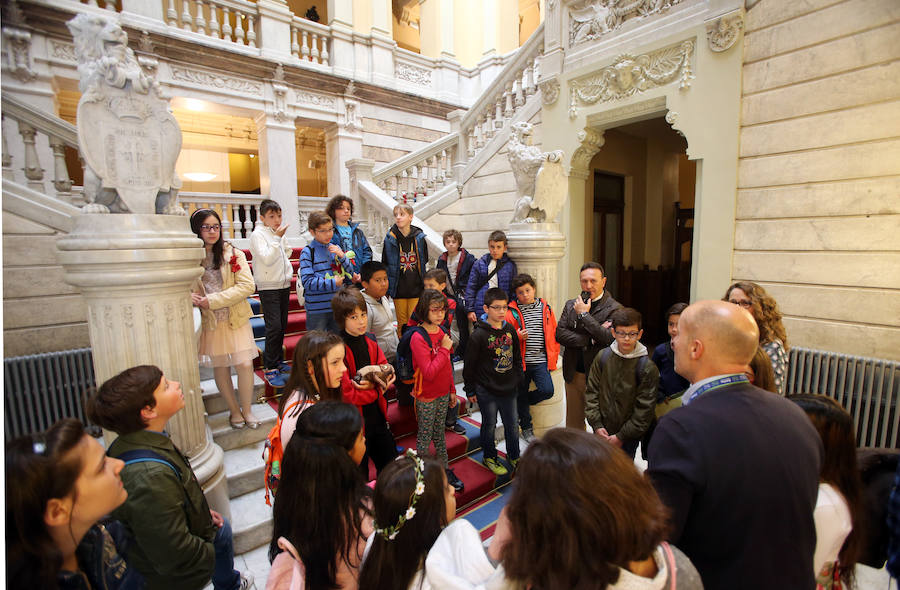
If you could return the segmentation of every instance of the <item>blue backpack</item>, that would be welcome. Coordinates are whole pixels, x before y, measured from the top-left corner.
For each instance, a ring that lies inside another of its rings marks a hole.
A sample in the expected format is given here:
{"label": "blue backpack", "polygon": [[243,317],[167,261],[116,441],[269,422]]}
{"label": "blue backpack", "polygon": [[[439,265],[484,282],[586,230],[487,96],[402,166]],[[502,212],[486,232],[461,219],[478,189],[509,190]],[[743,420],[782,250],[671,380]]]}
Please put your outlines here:
{"label": "blue backpack", "polygon": [[[421,334],[426,342],[430,342],[430,338],[426,330],[421,326],[404,326],[401,338],[397,348],[396,361],[396,368],[397,378],[401,383],[412,384],[414,380],[415,372],[412,355],[411,346],[411,341],[414,334]],[[441,329],[447,334],[447,331],[442,325]]]}

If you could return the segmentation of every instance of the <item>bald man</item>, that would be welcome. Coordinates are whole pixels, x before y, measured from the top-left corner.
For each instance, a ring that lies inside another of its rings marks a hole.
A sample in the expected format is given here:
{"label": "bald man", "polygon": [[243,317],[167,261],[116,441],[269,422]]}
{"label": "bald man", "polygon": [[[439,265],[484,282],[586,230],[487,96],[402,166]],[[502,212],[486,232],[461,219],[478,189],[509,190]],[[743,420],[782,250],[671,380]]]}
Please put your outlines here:
{"label": "bald man", "polygon": [[683,396],[684,406],[662,417],[649,446],[649,475],[663,502],[671,509],[671,541],[686,553],[700,572],[706,590],[814,589],[813,556],[816,540],[813,517],[823,450],[818,434],[800,408],[781,397],[751,385],[743,374],[758,345],[758,329],[752,316],[741,307],[721,301],[702,301],[689,306],[681,315],[673,345],[676,371],[692,383]]}

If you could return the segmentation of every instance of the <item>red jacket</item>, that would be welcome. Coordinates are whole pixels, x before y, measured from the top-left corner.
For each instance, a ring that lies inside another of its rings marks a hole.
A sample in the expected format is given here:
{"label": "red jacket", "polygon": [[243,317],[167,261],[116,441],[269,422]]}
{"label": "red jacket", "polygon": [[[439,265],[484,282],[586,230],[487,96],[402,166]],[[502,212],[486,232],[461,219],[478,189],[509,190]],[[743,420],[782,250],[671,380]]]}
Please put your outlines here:
{"label": "red jacket", "polygon": [[[377,387],[370,389],[359,389],[351,379],[357,372],[356,364],[350,347],[345,344],[345,357],[344,362],[348,370],[341,376],[341,388],[344,401],[356,405],[362,415],[362,407],[377,400],[380,409],[386,418],[387,412],[387,402],[381,390]],[[378,345],[374,335],[367,332],[366,339],[371,364],[382,364],[387,363],[386,357]]]}
{"label": "red jacket", "polygon": [[[560,348],[559,344],[555,338],[557,323],[554,313],[548,303],[539,297],[538,300],[543,304],[542,309],[543,328],[548,367],[550,371],[556,370]],[[516,301],[509,301],[509,309],[505,319],[509,323],[518,331],[524,328],[524,319]],[[521,351],[521,355],[524,368],[526,349],[526,339],[520,337]]]}
{"label": "red jacket", "polygon": [[414,382],[412,395],[417,399],[423,401],[432,401],[454,391],[453,369],[449,350],[439,344],[446,334],[442,329],[435,334],[429,334],[428,341],[420,335],[413,335],[410,344],[415,372]]}

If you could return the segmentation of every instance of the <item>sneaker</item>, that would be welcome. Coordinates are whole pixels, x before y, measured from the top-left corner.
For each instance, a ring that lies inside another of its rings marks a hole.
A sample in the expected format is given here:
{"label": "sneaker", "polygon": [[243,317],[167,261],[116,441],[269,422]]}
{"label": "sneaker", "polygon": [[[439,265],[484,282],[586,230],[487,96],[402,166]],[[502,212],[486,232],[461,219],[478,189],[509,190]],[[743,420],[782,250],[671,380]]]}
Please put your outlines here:
{"label": "sneaker", "polygon": [[446,475],[448,483],[453,487],[456,493],[462,493],[464,490],[464,485],[462,481],[456,476],[453,470],[448,468],[446,471]]}
{"label": "sneaker", "polygon": [[453,354],[452,353],[451,358],[452,363],[462,362],[463,361],[463,357],[457,354]]}
{"label": "sneaker", "polygon": [[268,384],[276,388],[280,388],[284,387],[286,383],[285,376],[277,369],[273,369],[265,370],[264,377]]}
{"label": "sneaker", "polygon": [[513,471],[517,471],[516,470],[520,460],[518,457],[517,459],[513,459],[509,461]]}
{"label": "sneaker", "polygon": [[464,427],[457,421],[451,425],[446,427],[446,429],[460,435],[465,435],[466,431]]}
{"label": "sneaker", "polygon": [[488,467],[495,475],[500,476],[509,474],[507,468],[502,465],[496,458],[485,458],[483,461],[484,465]]}
{"label": "sneaker", "polygon": [[292,369],[291,365],[284,361],[283,361],[277,366],[278,371],[285,375],[290,375]]}
{"label": "sneaker", "polygon": [[255,590],[256,588],[253,575],[249,573],[241,572],[240,575],[240,581],[239,590]]}
{"label": "sneaker", "polygon": [[531,442],[536,439],[532,428],[526,428],[521,430],[521,438],[526,442]]}

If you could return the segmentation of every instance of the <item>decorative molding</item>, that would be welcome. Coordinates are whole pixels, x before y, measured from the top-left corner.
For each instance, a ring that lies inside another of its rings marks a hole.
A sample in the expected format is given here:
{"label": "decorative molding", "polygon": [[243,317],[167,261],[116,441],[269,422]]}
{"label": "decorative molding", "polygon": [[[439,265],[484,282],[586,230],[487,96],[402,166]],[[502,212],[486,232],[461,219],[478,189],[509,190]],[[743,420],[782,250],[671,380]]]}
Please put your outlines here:
{"label": "decorative molding", "polygon": [[542,103],[548,106],[554,104],[558,99],[560,91],[560,84],[558,79],[555,77],[544,80],[539,83],[539,87],[542,97]]}
{"label": "decorative molding", "polygon": [[273,79],[272,84],[274,96],[274,118],[280,123],[286,123],[290,118],[287,113],[286,96],[287,98],[288,87],[284,82],[284,70],[283,65],[279,63],[276,67],[273,73]]}
{"label": "decorative molding", "polygon": [[77,63],[77,59],[74,44],[51,40],[51,56],[56,59],[74,63]]}
{"label": "decorative molding", "polygon": [[680,89],[684,90],[690,86],[690,81],[694,78],[691,67],[691,61],[694,49],[694,40],[686,40],[680,44],[649,53],[637,56],[626,54],[619,57],[610,65],[592,74],[570,82],[570,118],[575,118],[578,113],[578,104],[587,105],[630,97],[637,93],[678,81]]}
{"label": "decorative molding", "polygon": [[331,110],[336,110],[336,99],[331,96],[323,95],[303,90],[295,90],[295,103]]}
{"label": "decorative molding", "polygon": [[634,18],[645,18],[654,14],[662,12],[681,2],[683,0],[583,0],[569,7],[569,43],[570,47],[597,40],[604,35],[622,26],[625,22]]}
{"label": "decorative molding", "polygon": [[587,179],[590,171],[589,169],[590,163],[595,154],[601,149],[605,142],[604,131],[590,128],[585,128],[577,133],[577,139],[581,145],[574,151],[570,163],[570,170],[569,175],[579,178]]}
{"label": "decorative molding", "polygon": [[607,128],[614,124],[619,125],[624,119],[632,119],[649,115],[657,115],[666,109],[666,96],[660,96],[654,98],[606,110],[599,113],[592,114],[587,117],[587,124],[594,127],[603,128]]}
{"label": "decorative molding", "polygon": [[739,10],[730,14],[724,15],[717,19],[706,23],[707,41],[712,52],[724,52],[731,48],[736,42],[740,35],[743,28],[743,16]]}
{"label": "decorative molding", "polygon": [[184,82],[221,89],[228,90],[261,96],[263,95],[263,85],[258,82],[241,79],[216,73],[193,70],[176,66],[171,66],[171,73],[172,79],[176,81]]}
{"label": "decorative molding", "polygon": [[423,86],[431,86],[432,82],[432,74],[431,70],[404,63],[397,63],[395,69],[395,75],[398,79],[415,84]]}
{"label": "decorative molding", "polygon": [[1,30],[5,48],[4,57],[5,70],[21,82],[25,83],[34,79],[37,75],[33,69],[33,62],[31,52],[31,33],[23,29],[5,25]]}

